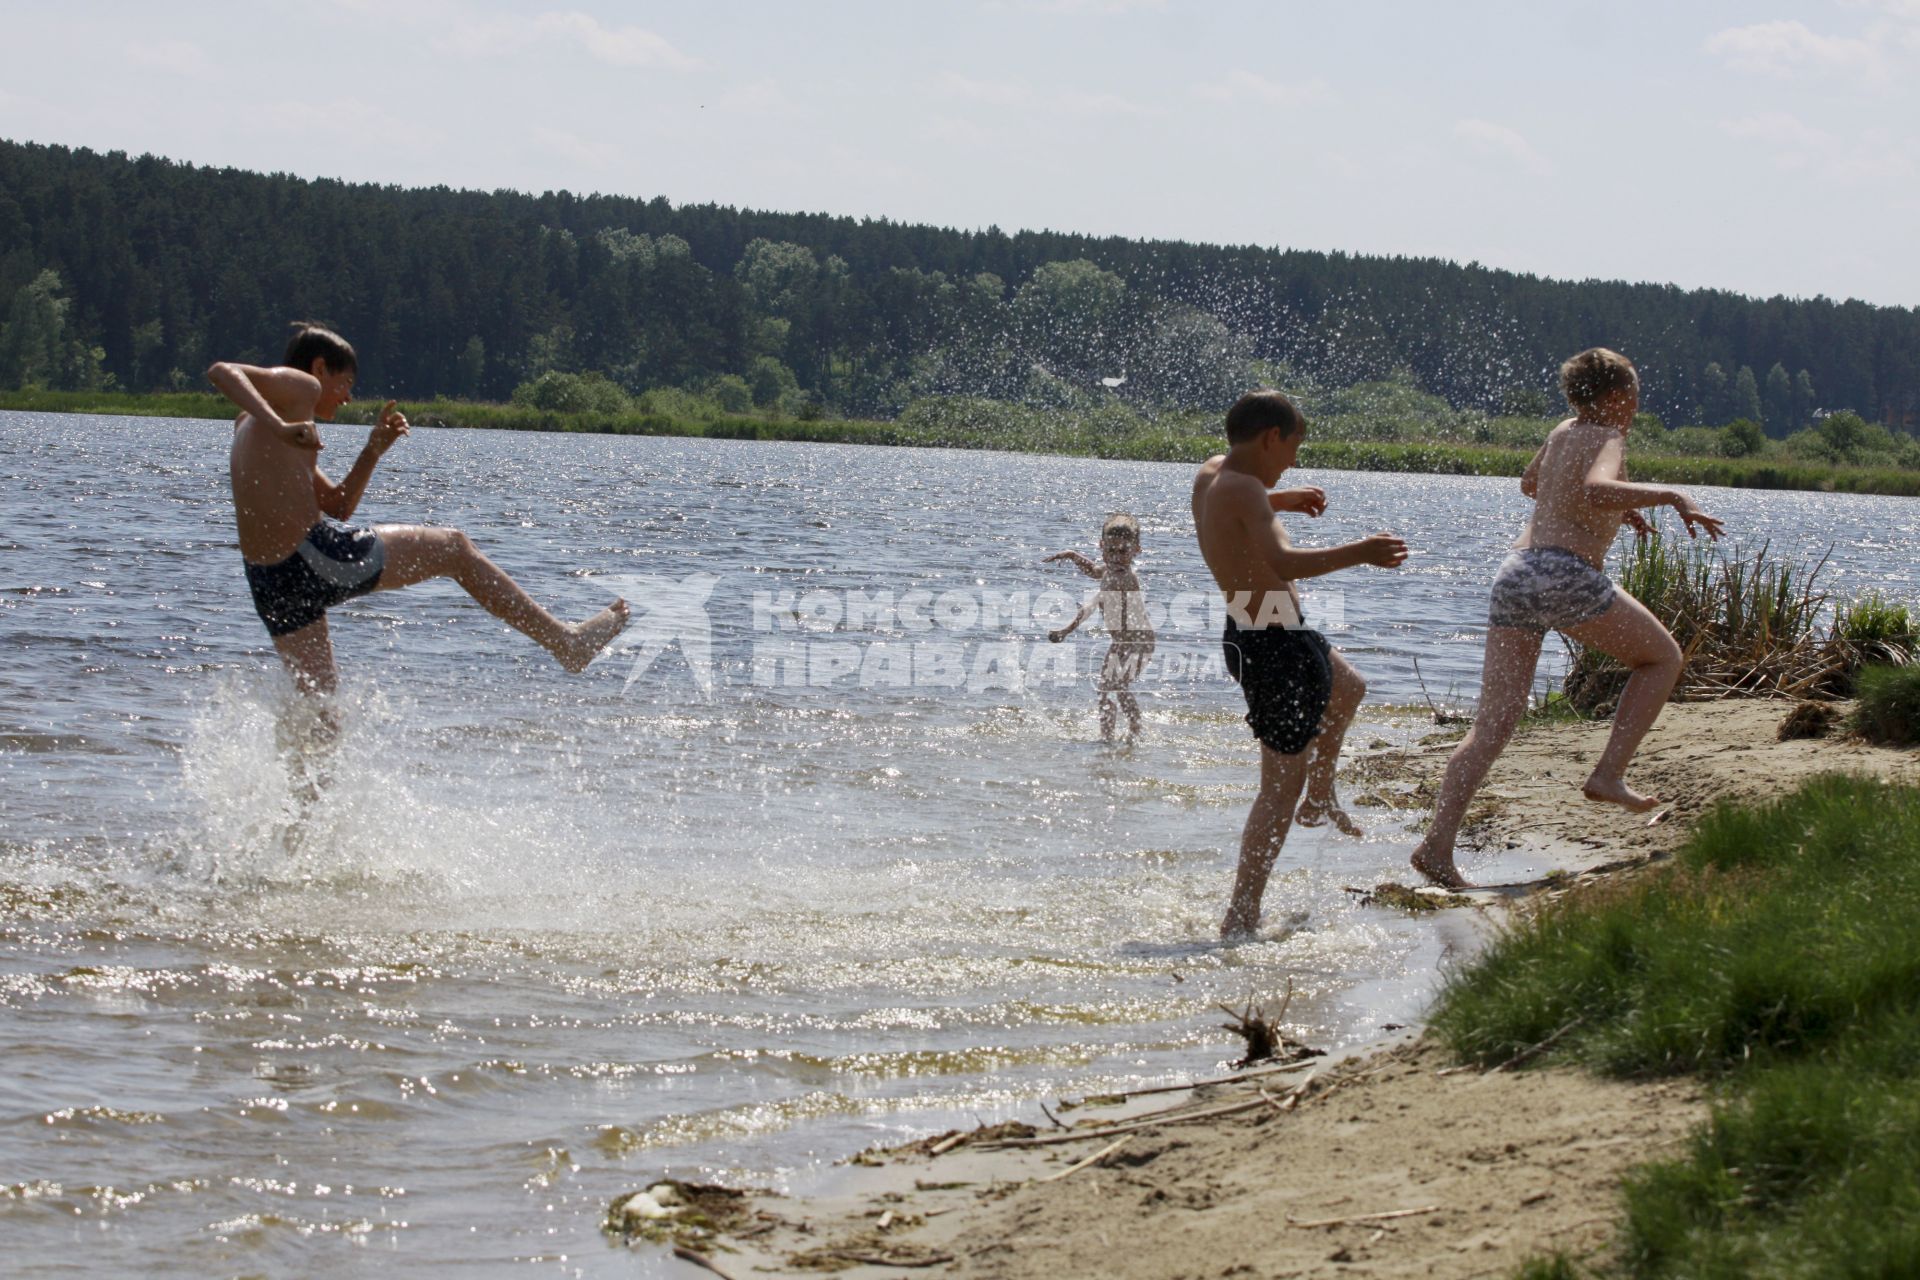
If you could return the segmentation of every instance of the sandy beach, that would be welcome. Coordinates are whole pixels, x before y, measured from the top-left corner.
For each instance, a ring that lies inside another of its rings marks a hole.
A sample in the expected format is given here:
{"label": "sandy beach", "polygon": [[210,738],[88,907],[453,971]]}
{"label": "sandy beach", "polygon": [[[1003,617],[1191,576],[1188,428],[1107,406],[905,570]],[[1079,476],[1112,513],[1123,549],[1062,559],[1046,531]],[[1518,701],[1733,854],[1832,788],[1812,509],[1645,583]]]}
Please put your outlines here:
{"label": "sandy beach", "polygon": [[[1057,1105],[1036,1127],[1017,1125],[937,1136],[893,1151],[860,1153],[804,1199],[762,1194],[699,1200],[715,1231],[686,1230],[687,1209],[652,1219],[616,1200],[609,1219],[632,1228],[637,1247],[678,1234],[687,1266],[737,1276],[835,1271],[878,1276],[913,1270],[973,1277],[1102,1277],[1499,1276],[1547,1250],[1603,1255],[1614,1235],[1620,1175],[1633,1165],[1677,1152],[1706,1109],[1705,1092],[1691,1079],[1622,1083],[1566,1067],[1459,1069],[1439,1045],[1411,1030],[1354,1055],[1259,1068],[1223,1082]],[[1818,772],[1843,772],[1920,782],[1920,753],[1877,748],[1841,737],[1778,741],[1790,703],[1744,701],[1670,706],[1644,745],[1631,776],[1668,802],[1661,821],[1622,816],[1580,802],[1577,789],[1606,736],[1606,724],[1546,724],[1524,730],[1495,768],[1474,812],[1462,846],[1528,851],[1565,872],[1539,893],[1636,872],[1672,849],[1714,801],[1765,799]],[[1361,751],[1351,765],[1349,788],[1372,804],[1424,805],[1450,747],[1440,731],[1416,749]],[[1463,909],[1506,910],[1508,899],[1480,897]],[[1381,882],[1411,880],[1400,868],[1382,868]]]}

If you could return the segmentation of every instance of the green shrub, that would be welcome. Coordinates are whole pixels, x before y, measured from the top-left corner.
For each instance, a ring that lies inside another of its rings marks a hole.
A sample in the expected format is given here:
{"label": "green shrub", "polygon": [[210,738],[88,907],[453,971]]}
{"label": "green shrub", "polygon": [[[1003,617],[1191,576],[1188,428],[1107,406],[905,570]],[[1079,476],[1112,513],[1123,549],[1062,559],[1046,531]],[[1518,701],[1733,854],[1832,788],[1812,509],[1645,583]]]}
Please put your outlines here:
{"label": "green shrub", "polygon": [[1888,745],[1909,746],[1920,742],[1920,665],[1876,665],[1862,668],[1857,674],[1855,682],[1856,702],[1850,726],[1870,740]]}
{"label": "green shrub", "polygon": [[587,413],[618,414],[627,412],[631,407],[629,399],[619,387],[599,373],[578,374],[550,370],[514,388],[512,403],[558,413]]}
{"label": "green shrub", "polygon": [[1747,419],[1738,419],[1720,430],[1720,452],[1727,457],[1740,458],[1752,456],[1762,451],[1767,441],[1764,431],[1759,425]]}

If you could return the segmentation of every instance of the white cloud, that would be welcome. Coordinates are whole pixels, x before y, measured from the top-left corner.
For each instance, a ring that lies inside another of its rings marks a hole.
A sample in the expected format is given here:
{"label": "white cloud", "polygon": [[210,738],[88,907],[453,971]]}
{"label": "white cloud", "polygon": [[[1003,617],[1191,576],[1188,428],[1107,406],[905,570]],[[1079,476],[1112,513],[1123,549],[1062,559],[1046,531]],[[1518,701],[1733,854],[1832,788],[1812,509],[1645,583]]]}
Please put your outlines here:
{"label": "white cloud", "polygon": [[735,86],[721,93],[715,100],[715,106],[719,109],[745,114],[762,116],[793,113],[798,107],[775,80],[766,79]]}
{"label": "white cloud", "polygon": [[1876,44],[1863,38],[1819,35],[1797,20],[1782,20],[1725,29],[1709,37],[1704,44],[1705,51],[1719,57],[1736,70],[1787,77],[1808,73],[1849,73],[1877,79],[1886,70]]}
{"label": "white cloud", "polygon": [[1090,117],[1149,117],[1161,114],[1158,109],[1140,104],[1119,95],[1108,93],[1090,93],[1063,91],[1053,99],[1060,108],[1074,115]]}
{"label": "white cloud", "polygon": [[1021,106],[1031,102],[1035,95],[1026,87],[1002,82],[975,80],[952,71],[941,73],[938,83],[943,92],[950,96],[997,106]]}
{"label": "white cloud", "polygon": [[1721,129],[1732,137],[1771,146],[1774,165],[1784,171],[1812,170],[1830,181],[1857,183],[1904,179],[1914,173],[1920,148],[1912,139],[1875,130],[1855,139],[1842,138],[1781,112],[1767,112],[1721,122]]}
{"label": "white cloud", "polygon": [[1218,102],[1248,101],[1273,106],[1297,106],[1328,97],[1328,84],[1319,78],[1293,83],[1277,82],[1243,69],[1236,69],[1218,81],[1196,85],[1193,90],[1196,96]]}
{"label": "white cloud", "polygon": [[584,168],[604,170],[613,167],[620,158],[619,149],[612,144],[582,137],[569,131],[536,126],[531,132],[531,136],[541,149]]}
{"label": "white cloud", "polygon": [[927,135],[930,140],[945,144],[973,149],[986,149],[997,145],[998,140],[996,135],[968,120],[946,115],[936,115],[927,124]]}
{"label": "white cloud", "polygon": [[1166,0],[997,0],[986,7],[993,10],[1035,11],[1045,13],[1115,15],[1133,12],[1163,10],[1166,6]]}
{"label": "white cloud", "polygon": [[124,53],[127,61],[134,66],[158,70],[185,76],[199,77],[215,74],[213,63],[202,48],[189,41],[168,39],[126,45]]}
{"label": "white cloud", "polygon": [[1019,84],[973,79],[948,70],[937,81],[938,88],[948,97],[993,107],[1049,111],[1084,117],[1148,117],[1162,114],[1157,108],[1141,104],[1118,94],[1062,89],[1045,95]]}
{"label": "white cloud", "polygon": [[266,104],[241,116],[247,131],[277,137],[299,136],[314,127],[316,121],[324,121],[329,128],[360,139],[421,151],[444,147],[448,137],[439,129],[414,119],[399,116],[357,97],[322,101],[280,101]]}
{"label": "white cloud", "polygon": [[464,18],[456,21],[442,43],[452,50],[471,56],[493,56],[517,52],[536,40],[573,46],[599,61],[622,67],[692,70],[703,65],[701,60],[681,51],[658,34],[637,26],[606,27],[594,16],[578,11],[549,11],[530,17],[515,16],[483,19]]}
{"label": "white cloud", "polygon": [[1543,177],[1553,173],[1553,166],[1519,132],[1507,126],[1479,118],[1466,118],[1455,121],[1454,134],[1466,141],[1479,153],[1515,163],[1534,176]]}

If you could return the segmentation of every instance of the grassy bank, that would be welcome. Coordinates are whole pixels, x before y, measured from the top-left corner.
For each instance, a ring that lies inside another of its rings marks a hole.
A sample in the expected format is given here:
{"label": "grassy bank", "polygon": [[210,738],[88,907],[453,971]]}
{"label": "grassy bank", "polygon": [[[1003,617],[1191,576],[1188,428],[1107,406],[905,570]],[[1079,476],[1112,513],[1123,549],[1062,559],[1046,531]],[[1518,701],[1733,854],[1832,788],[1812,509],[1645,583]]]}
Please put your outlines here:
{"label": "grassy bank", "polygon": [[[1208,419],[1193,416],[1146,423],[1127,413],[1023,411],[1011,425],[1008,414],[957,412],[911,412],[896,421],[778,418],[767,416],[636,411],[619,413],[565,412],[522,405],[438,400],[403,404],[411,419],[422,426],[980,449],[1145,461],[1197,462],[1221,450],[1224,441]],[[1635,456],[1631,464],[1635,479],[1675,484],[1920,496],[1920,472],[1894,467],[1851,467],[1653,453]],[[1454,475],[1519,476],[1533,453],[1531,448],[1498,444],[1326,438],[1347,431],[1316,431],[1300,451],[1300,465],[1307,468]],[[0,410],[114,414],[225,419],[232,408],[218,395],[194,393],[65,392],[30,390],[0,392]],[[368,422],[375,405],[362,401],[342,410],[341,422]]]}
{"label": "grassy bank", "polygon": [[[1575,1060],[1606,1074],[1634,1077],[1695,1073],[1715,1082],[1719,1095],[1711,1118],[1681,1157],[1643,1166],[1629,1180],[1622,1252],[1603,1272],[1651,1277],[1893,1276],[1920,1256],[1920,956],[1920,789],[1826,776],[1763,808],[1719,808],[1702,823],[1668,868],[1561,900],[1527,918],[1448,984],[1435,1015],[1434,1028],[1463,1058],[1492,1066],[1547,1045],[1543,1057]],[[1563,1258],[1529,1269],[1532,1275],[1582,1275]]]}

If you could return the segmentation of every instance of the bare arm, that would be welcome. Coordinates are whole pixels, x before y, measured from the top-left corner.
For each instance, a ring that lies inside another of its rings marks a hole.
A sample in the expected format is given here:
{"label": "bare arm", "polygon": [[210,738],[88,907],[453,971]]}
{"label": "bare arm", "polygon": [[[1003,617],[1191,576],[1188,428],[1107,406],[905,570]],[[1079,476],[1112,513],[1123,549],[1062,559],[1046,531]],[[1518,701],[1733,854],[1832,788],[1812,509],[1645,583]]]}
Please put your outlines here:
{"label": "bare arm", "polygon": [[1685,498],[1679,491],[1659,486],[1633,483],[1624,479],[1624,441],[1616,435],[1601,446],[1590,465],[1580,491],[1581,498],[1591,507],[1608,510],[1677,505]]}
{"label": "bare arm", "polygon": [[1043,563],[1066,559],[1071,561],[1084,575],[1095,578],[1102,577],[1102,568],[1077,551],[1067,550],[1046,557]]}
{"label": "bare arm", "polygon": [[1393,567],[1404,561],[1408,552],[1405,543],[1396,537],[1382,533],[1354,542],[1330,548],[1302,550],[1289,546],[1263,495],[1242,489],[1235,492],[1236,516],[1244,522],[1256,554],[1282,578],[1290,581],[1316,577],[1363,564]]}
{"label": "bare arm", "polygon": [[1097,595],[1089,597],[1083,604],[1072,620],[1065,627],[1049,632],[1049,641],[1059,642],[1078,627],[1092,614],[1098,599]]}
{"label": "bare arm", "polygon": [[388,401],[381,411],[366,444],[341,483],[335,486],[317,465],[313,468],[316,499],[322,513],[339,520],[350,520],[369,483],[377,462],[398,438],[409,433],[405,415],[395,411],[395,401]]}
{"label": "bare arm", "polygon": [[[290,444],[317,451],[322,447],[310,416],[319,392],[319,382],[310,375],[287,367],[267,368],[218,361],[206,371],[211,383],[242,411]],[[285,414],[295,414],[291,421]]]}
{"label": "bare arm", "polygon": [[1722,528],[1721,522],[1705,514],[1685,491],[1626,481],[1624,477],[1624,440],[1616,435],[1601,446],[1589,468],[1581,490],[1581,497],[1593,508],[1620,511],[1641,507],[1674,506],[1690,536],[1694,536],[1696,524],[1706,529],[1710,537],[1717,540]]}
{"label": "bare arm", "polygon": [[1531,499],[1537,498],[1540,467],[1547,447],[1544,442],[1526,468],[1520,481],[1520,488],[1523,495]]}

